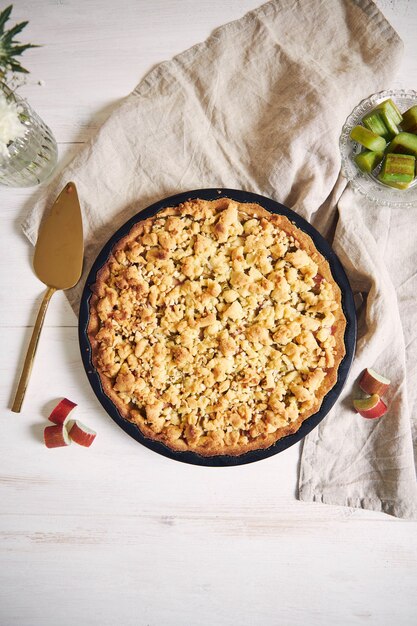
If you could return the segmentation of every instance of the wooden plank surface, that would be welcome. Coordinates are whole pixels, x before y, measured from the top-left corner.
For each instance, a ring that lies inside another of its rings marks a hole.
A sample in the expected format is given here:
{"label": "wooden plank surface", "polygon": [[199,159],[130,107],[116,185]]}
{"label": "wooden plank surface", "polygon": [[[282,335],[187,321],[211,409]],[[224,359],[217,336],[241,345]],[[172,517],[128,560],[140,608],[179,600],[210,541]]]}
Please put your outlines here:
{"label": "wooden plank surface", "polygon": [[[298,502],[295,494],[300,445],[255,465],[209,469],[174,463],[140,446],[116,426],[99,405],[85,377],[80,358],[75,317],[62,293],[51,301],[23,413],[14,416],[8,409],[43,289],[30,270],[31,249],[19,231],[20,221],[39,193],[39,189],[0,189],[1,304],[0,403],[0,626],[235,626],[367,624],[371,626],[416,624],[417,524],[368,511]],[[24,65],[32,71],[22,92],[52,128],[58,140],[61,168],[93,134],[111,111],[153,65],[206,38],[216,26],[239,17],[259,4],[254,0],[120,0],[19,0],[14,6],[13,19],[31,21],[22,38],[44,46],[26,53]],[[78,447],[49,451],[42,446],[42,433],[50,407],[64,394],[79,403],[79,418],[98,431],[97,439],[90,451]],[[378,0],[378,5],[405,41],[404,60],[392,87],[417,88],[417,13],[415,0]]]}

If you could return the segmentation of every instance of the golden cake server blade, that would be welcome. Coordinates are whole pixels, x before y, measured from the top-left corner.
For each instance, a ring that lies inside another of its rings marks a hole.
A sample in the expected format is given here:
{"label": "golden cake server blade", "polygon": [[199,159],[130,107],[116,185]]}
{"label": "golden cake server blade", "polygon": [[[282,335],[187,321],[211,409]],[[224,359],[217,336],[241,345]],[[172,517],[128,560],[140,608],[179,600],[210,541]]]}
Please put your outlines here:
{"label": "golden cake server blade", "polygon": [[41,225],[35,249],[33,264],[35,274],[47,287],[36,321],[12,407],[13,412],[20,412],[27,387],[39,339],[47,308],[51,297],[55,291],[68,289],[74,286],[79,280],[82,272],[83,254],[83,236],[81,212],[76,185],[70,181],[61,192],[53,205],[49,214],[44,220]]}

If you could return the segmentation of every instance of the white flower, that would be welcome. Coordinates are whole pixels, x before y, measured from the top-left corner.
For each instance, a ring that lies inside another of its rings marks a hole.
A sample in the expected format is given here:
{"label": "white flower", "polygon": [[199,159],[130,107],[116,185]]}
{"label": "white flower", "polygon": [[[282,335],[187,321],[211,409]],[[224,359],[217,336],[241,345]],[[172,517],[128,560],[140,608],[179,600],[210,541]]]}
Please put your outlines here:
{"label": "white flower", "polygon": [[6,101],[4,94],[0,93],[0,157],[5,158],[9,157],[8,144],[16,139],[24,136],[25,132],[25,127],[19,119],[19,107],[15,103]]}

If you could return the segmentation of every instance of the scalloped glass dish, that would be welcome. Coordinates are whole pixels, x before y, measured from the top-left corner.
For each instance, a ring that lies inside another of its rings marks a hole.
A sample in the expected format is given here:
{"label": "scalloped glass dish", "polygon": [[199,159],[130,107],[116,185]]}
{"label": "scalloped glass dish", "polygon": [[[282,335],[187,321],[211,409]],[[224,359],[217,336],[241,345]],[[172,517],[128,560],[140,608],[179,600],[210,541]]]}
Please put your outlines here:
{"label": "scalloped glass dish", "polygon": [[376,168],[372,174],[362,173],[354,162],[354,157],[363,149],[358,143],[351,140],[349,136],[353,127],[359,124],[364,116],[384,100],[391,98],[402,112],[417,104],[417,92],[412,90],[387,90],[372,95],[359,103],[348,117],[343,127],[339,142],[341,155],[341,170],[343,175],[352,185],[355,189],[372,201],[389,207],[405,207],[417,204],[417,176],[408,189],[403,190],[392,188],[379,181],[376,177],[381,167]]}

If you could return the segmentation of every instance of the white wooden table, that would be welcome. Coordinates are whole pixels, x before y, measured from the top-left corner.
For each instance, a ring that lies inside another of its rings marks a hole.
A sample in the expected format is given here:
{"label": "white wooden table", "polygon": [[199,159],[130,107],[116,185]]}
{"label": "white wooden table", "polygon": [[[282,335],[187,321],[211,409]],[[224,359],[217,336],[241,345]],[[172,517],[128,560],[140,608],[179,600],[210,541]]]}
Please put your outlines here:
{"label": "white wooden table", "polygon": [[[204,468],[173,462],[146,449],[125,434],[104,412],[89,386],[79,356],[76,319],[61,292],[54,296],[47,317],[22,414],[12,414],[9,409],[43,289],[31,270],[31,249],[18,229],[21,218],[40,191],[0,188],[1,309],[0,532],[0,625],[5,626],[206,626],[240,626],[365,624],[417,624],[417,524],[366,511],[297,502],[296,485],[299,446],[256,464],[231,468]],[[53,130],[59,142],[61,168],[98,127],[121,98],[131,91],[151,66],[206,38],[214,27],[239,17],[260,3],[254,0],[16,0],[12,21],[30,20],[21,40],[44,44],[42,48],[27,52],[22,61],[32,71],[22,93]],[[41,439],[51,405],[63,395],[79,403],[79,418],[99,432],[92,448],[45,449]],[[393,87],[415,88],[417,75],[417,0],[378,0],[378,4],[406,43],[403,64]]]}

